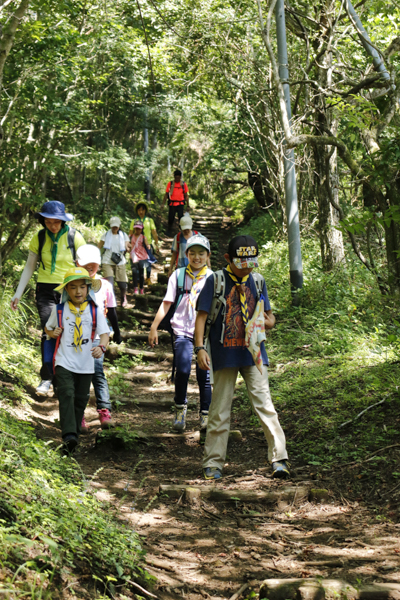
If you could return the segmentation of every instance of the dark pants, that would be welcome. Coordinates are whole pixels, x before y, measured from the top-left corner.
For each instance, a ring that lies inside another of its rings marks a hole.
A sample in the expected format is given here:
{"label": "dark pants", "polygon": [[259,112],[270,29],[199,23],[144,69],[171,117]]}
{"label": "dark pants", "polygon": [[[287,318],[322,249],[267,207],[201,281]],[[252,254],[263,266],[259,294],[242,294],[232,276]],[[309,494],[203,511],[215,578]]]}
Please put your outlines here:
{"label": "dark pants", "polygon": [[82,374],[74,373],[61,366],[55,366],[57,380],[60,420],[63,438],[68,434],[72,434],[79,435],[82,418],[89,399],[90,387],[93,374]]}
{"label": "dark pants", "polygon": [[176,213],[178,216],[178,222],[182,217],[184,213],[184,209],[185,207],[183,204],[176,206],[169,206],[168,223],[168,231],[170,231],[174,222]]}
{"label": "dark pants", "polygon": [[147,260],[140,260],[137,262],[131,262],[132,270],[133,284],[135,288],[139,285],[140,289],[144,287],[144,269],[148,270],[147,269],[148,265],[149,264]]}
{"label": "dark pants", "polygon": [[[188,382],[190,374],[193,351],[193,339],[186,336],[176,336],[174,342],[175,364],[176,369],[175,380],[175,403],[179,405],[187,404],[187,392]],[[211,401],[211,388],[209,371],[201,370],[196,363],[196,376],[199,387],[200,399],[200,412],[208,412]]]}
{"label": "dark pants", "polygon": [[43,353],[44,347],[44,342],[46,335],[44,332],[44,328],[49,318],[53,308],[60,300],[60,294],[54,291],[54,290],[59,284],[37,283],[36,288],[36,304],[41,324],[43,330],[41,344],[42,366],[40,372],[40,376],[42,380],[53,380],[53,375],[44,364],[44,357]]}

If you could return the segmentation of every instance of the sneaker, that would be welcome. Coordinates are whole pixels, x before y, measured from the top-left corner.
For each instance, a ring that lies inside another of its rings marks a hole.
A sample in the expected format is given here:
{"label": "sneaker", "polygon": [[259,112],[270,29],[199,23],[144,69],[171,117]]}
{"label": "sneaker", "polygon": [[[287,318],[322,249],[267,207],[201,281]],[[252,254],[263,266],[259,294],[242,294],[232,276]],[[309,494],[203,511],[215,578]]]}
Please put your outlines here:
{"label": "sneaker", "polygon": [[125,295],[122,300],[121,306],[124,308],[126,307],[128,303],[127,301],[127,297]]}
{"label": "sneaker", "polygon": [[52,384],[51,380],[42,380],[38,387],[36,389],[36,394],[39,396],[47,396],[52,390]]}
{"label": "sneaker", "polygon": [[78,443],[78,437],[74,434],[67,434],[63,439],[63,449],[62,451],[63,455],[69,455],[73,453]]}
{"label": "sneaker", "polygon": [[201,431],[205,431],[207,429],[208,421],[208,413],[200,413],[200,429]]}
{"label": "sneaker", "polygon": [[291,464],[285,459],[286,460],[277,461],[272,463],[273,477],[273,478],[286,479],[290,478],[289,465]]}
{"label": "sneaker", "polygon": [[136,286],[134,289],[134,294],[138,294],[139,292],[138,288]]}
{"label": "sneaker", "polygon": [[176,431],[184,431],[186,427],[186,421],[187,405],[182,405],[180,406],[176,405],[176,409],[175,418],[174,422],[173,427]]}
{"label": "sneaker", "polygon": [[151,278],[149,278],[151,277],[147,278],[145,282],[148,286],[152,284]]}
{"label": "sneaker", "polygon": [[113,422],[112,421],[112,417],[110,412],[108,409],[104,408],[105,409],[98,409],[97,411],[99,415],[100,424],[102,429],[108,429],[114,426]]}
{"label": "sneaker", "polygon": [[144,294],[144,290],[142,287],[140,290],[140,295],[143,295]]}
{"label": "sneaker", "polygon": [[217,480],[221,478],[222,477],[222,473],[220,469],[216,467],[207,467],[203,469],[204,478],[208,480],[212,479]]}
{"label": "sneaker", "polygon": [[87,434],[89,431],[87,423],[85,419],[85,417],[84,415],[81,422],[80,433],[83,434]]}

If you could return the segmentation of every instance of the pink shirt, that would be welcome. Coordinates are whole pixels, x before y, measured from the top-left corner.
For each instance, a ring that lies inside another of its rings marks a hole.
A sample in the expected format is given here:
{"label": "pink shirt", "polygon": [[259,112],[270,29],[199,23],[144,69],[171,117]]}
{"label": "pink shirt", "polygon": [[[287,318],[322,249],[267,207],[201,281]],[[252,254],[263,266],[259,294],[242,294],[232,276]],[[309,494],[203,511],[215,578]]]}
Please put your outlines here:
{"label": "pink shirt", "polygon": [[130,254],[132,262],[137,262],[140,260],[148,260],[148,256],[147,251],[145,245],[145,238],[143,234],[141,234],[137,237],[133,234],[131,238],[132,249]]}
{"label": "pink shirt", "polygon": [[100,289],[95,295],[96,303],[105,315],[107,308],[114,308],[117,306],[114,292],[112,284],[107,280],[103,278],[96,274],[96,279],[100,279],[102,284]]}
{"label": "pink shirt", "polygon": [[[192,279],[186,274],[184,289],[189,291],[184,294],[171,320],[171,326],[175,335],[185,335],[192,338],[194,337],[195,319],[191,320],[189,318],[189,300],[190,290],[192,286]],[[164,301],[173,303],[175,300],[177,289],[177,272],[175,271],[168,280],[168,286]],[[201,279],[198,283],[199,289],[201,291],[209,275],[211,275],[212,271],[208,269],[206,276]],[[192,271],[196,275],[199,271]]]}

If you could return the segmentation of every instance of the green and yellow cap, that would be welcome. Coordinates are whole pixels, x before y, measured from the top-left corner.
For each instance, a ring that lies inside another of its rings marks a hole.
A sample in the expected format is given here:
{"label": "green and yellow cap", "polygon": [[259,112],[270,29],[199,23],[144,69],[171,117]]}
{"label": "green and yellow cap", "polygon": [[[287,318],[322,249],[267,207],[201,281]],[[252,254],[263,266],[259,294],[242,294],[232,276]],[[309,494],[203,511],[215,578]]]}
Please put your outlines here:
{"label": "green and yellow cap", "polygon": [[66,285],[72,281],[84,279],[86,284],[95,292],[99,291],[101,287],[101,280],[97,279],[91,278],[87,270],[81,267],[75,267],[68,270],[65,274],[63,283],[54,290],[58,292],[63,292]]}

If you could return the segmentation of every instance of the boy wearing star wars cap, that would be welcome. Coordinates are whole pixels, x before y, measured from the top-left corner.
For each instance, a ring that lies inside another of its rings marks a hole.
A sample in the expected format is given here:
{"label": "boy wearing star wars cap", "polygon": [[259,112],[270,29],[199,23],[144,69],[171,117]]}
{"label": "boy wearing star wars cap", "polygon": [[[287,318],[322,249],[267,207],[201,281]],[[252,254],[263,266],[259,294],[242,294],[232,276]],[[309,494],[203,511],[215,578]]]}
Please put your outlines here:
{"label": "boy wearing star wars cap", "polygon": [[[175,375],[175,404],[176,412],[173,426],[176,431],[183,431],[186,427],[187,397],[187,390],[191,367],[197,298],[207,279],[213,273],[207,267],[207,259],[210,253],[210,245],[208,239],[200,235],[195,235],[188,240],[186,249],[189,265],[177,270],[169,279],[167,291],[153,322],[148,338],[150,345],[158,344],[157,328],[165,318],[169,319],[173,335]],[[200,430],[205,431],[207,427],[208,413],[211,400],[211,387],[209,373],[200,369],[196,366],[196,374],[200,395]]]}
{"label": "boy wearing star wars cap", "polygon": [[[250,235],[234,237],[229,244],[228,252],[224,256],[228,264],[221,274],[220,281],[224,281],[224,290],[221,294],[220,311],[214,309],[216,294],[215,283],[218,272],[207,280],[197,302],[198,311],[195,328],[195,349],[199,368],[209,371],[212,365],[214,379],[213,400],[210,409],[203,461],[204,475],[206,479],[220,479],[226,455],[230,424],[231,408],[237,376],[239,371],[246,383],[249,398],[255,412],[259,418],[268,444],[268,458],[272,462],[273,476],[279,478],[290,477],[287,459],[285,436],[280,424],[270,396],[267,370],[268,360],[264,345],[265,336],[260,330],[260,316],[265,329],[271,329],[276,322],[270,306],[265,282],[259,274],[251,275],[253,268],[258,266],[258,247],[256,241]],[[203,341],[207,320],[209,314],[209,335],[207,351]],[[258,332],[254,345],[253,332]]]}
{"label": "boy wearing star wars cap", "polygon": [[[62,294],[62,308],[60,312],[55,305],[46,324],[45,331],[49,338],[59,339],[54,362],[58,386],[58,395],[61,426],[65,452],[72,452],[76,447],[80,430],[80,426],[89,397],[90,386],[94,370],[94,360],[105,353],[109,337],[109,328],[101,310],[96,310],[94,298],[90,293],[100,290],[101,281],[90,278],[86,269],[76,267],[67,271],[62,284],[54,290]],[[93,339],[97,333],[100,337],[100,345],[93,348]]]}

